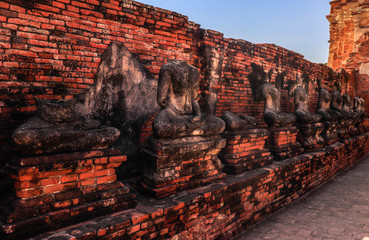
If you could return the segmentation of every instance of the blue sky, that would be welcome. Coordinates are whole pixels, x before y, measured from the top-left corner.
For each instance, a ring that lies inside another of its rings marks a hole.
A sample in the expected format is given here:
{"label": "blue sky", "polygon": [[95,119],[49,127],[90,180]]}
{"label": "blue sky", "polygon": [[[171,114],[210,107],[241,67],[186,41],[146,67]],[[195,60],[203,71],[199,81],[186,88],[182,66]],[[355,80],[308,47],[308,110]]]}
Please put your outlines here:
{"label": "blue sky", "polygon": [[190,20],[200,24],[202,28],[211,29],[224,33],[226,37],[243,39],[255,43],[273,43],[304,55],[306,59],[318,63],[326,63],[328,58],[329,44],[329,24],[326,18],[330,10],[329,0],[227,0],[137,0],[140,2],[162,8],[174,11],[188,16]]}

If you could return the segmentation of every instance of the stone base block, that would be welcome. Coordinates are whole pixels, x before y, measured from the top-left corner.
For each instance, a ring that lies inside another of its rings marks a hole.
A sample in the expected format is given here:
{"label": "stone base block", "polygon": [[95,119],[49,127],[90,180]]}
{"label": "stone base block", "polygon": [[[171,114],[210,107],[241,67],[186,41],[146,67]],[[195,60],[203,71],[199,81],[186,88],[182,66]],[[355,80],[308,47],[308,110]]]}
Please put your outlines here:
{"label": "stone base block", "polygon": [[166,140],[150,138],[147,142],[145,148],[146,160],[146,164],[144,168],[144,178],[140,185],[143,191],[158,198],[164,197],[186,189],[194,188],[199,186],[208,184],[217,180],[222,179],[227,175],[221,171],[223,166],[217,156],[220,150],[224,148],[226,144],[226,140],[217,135],[212,137],[190,137],[171,140]]}
{"label": "stone base block", "polygon": [[279,127],[281,128],[275,127],[268,129],[270,133],[269,148],[271,152],[274,157],[274,160],[283,160],[298,155],[304,151],[300,144],[297,140],[298,129],[294,126],[290,126],[286,127]]}
{"label": "stone base block", "polygon": [[269,132],[265,129],[251,129],[247,130],[235,132],[226,132],[222,134],[222,137],[226,139],[227,143],[226,147],[220,152],[219,156],[225,166],[224,171],[231,174],[238,174],[246,171],[255,169],[273,163],[273,158],[269,150],[264,147],[269,136]]}
{"label": "stone base block", "polygon": [[126,156],[120,155],[118,150],[104,150],[100,151],[80,152],[68,154],[62,154],[13,159],[8,165],[11,177],[14,181],[14,195],[9,196],[2,205],[1,214],[1,230],[8,239],[18,239],[31,236],[37,233],[59,228],[71,224],[80,222],[86,219],[133,207],[136,205],[135,195],[130,193],[128,188],[116,179],[115,168],[120,166],[126,160]]}
{"label": "stone base block", "polygon": [[324,129],[324,125],[321,123],[317,123],[313,124],[301,124],[297,125],[297,126],[299,130],[298,138],[297,136],[298,141],[305,150],[305,152],[311,152],[321,148],[324,146],[324,140],[321,136],[321,134]]}

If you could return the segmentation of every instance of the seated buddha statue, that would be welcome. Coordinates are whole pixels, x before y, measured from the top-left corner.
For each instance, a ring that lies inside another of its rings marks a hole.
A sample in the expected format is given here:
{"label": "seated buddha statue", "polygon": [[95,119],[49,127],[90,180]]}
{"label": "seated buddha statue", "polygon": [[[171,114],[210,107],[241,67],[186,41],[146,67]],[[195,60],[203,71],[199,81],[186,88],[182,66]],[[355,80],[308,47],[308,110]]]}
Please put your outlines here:
{"label": "seated buddha statue", "polygon": [[202,114],[197,100],[199,88],[199,73],[197,69],[189,64],[185,61],[173,61],[162,66],[159,75],[157,94],[157,101],[161,109],[153,123],[153,129],[154,133],[158,138],[171,139],[192,136],[208,136],[220,134],[224,131],[225,127],[224,121],[217,117],[207,114]]}
{"label": "seated buddha statue", "polygon": [[27,122],[16,129],[12,137],[15,144],[19,151],[24,154],[43,154],[80,151],[96,149],[103,149],[107,147],[118,139],[120,135],[120,131],[113,127],[105,126],[101,125],[99,120],[89,118],[78,113],[75,109],[76,105],[73,98],[72,100],[47,101],[43,100],[38,100],[38,114]]}
{"label": "seated buddha statue", "polygon": [[347,114],[350,118],[354,118],[358,117],[359,114],[355,112],[354,111],[354,103],[351,98],[348,94],[343,94],[342,99],[343,97],[342,111],[343,111],[346,116]]}
{"label": "seated buddha statue", "polygon": [[280,91],[270,83],[265,83],[261,88],[261,93],[265,101],[264,108],[264,120],[270,128],[271,126],[280,127],[289,126],[295,123],[296,119],[296,115],[289,113],[282,113],[280,109]]}
{"label": "seated buddha statue", "polygon": [[222,116],[221,118],[225,121],[226,125],[226,129],[229,131],[233,131],[244,130],[254,128],[256,128],[256,120],[254,117],[248,116],[243,114],[237,115],[229,111],[225,111]]}
{"label": "seated buddha statue", "polygon": [[343,110],[342,112],[342,107],[343,99],[341,95],[338,91],[335,91],[332,96],[331,105],[330,107],[332,111],[332,115],[337,119],[343,119],[347,117],[346,115],[345,117]]}
{"label": "seated buddha statue", "polygon": [[319,90],[318,107],[317,114],[321,115],[323,121],[327,122],[335,120],[335,115],[333,115],[333,111],[330,108],[332,96],[331,95],[326,88],[322,88]]}
{"label": "seated buddha statue", "polygon": [[308,107],[308,96],[306,92],[305,88],[299,86],[295,89],[294,94],[295,111],[294,112],[297,118],[297,122],[304,124],[312,123],[316,123],[320,121],[322,118],[322,116],[318,114],[314,114],[309,112]]}

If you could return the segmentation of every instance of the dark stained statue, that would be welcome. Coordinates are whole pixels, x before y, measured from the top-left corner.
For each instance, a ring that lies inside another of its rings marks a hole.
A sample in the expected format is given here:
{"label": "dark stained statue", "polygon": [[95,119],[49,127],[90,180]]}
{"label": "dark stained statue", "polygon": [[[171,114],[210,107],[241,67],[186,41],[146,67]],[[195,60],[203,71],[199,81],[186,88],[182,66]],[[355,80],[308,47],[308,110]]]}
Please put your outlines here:
{"label": "dark stained statue", "polygon": [[265,83],[262,87],[261,93],[265,101],[264,110],[264,120],[267,124],[270,127],[274,126],[276,127],[280,127],[289,126],[295,123],[296,119],[296,117],[294,114],[286,113],[281,112],[280,105],[280,91],[270,83]]}
{"label": "dark stained statue", "polygon": [[40,100],[38,103],[38,115],[16,129],[13,135],[13,140],[21,152],[27,154],[45,154],[59,152],[67,152],[106,148],[112,143],[118,139],[120,135],[120,131],[116,128],[101,125],[99,120],[87,118],[79,115],[75,110],[75,105],[73,101],[63,101],[49,102]]}
{"label": "dark stained statue", "polygon": [[202,114],[197,100],[199,88],[199,73],[197,69],[189,64],[185,61],[174,61],[163,65],[160,71],[157,95],[157,101],[162,110],[158,114],[153,123],[154,134],[159,138],[167,138],[171,139],[175,138],[191,136],[206,136],[219,134],[225,130],[225,123],[219,118],[212,115]]}
{"label": "dark stained statue", "polygon": [[325,121],[330,121],[335,120],[335,116],[333,113],[333,112],[330,107],[332,98],[331,94],[329,93],[327,89],[323,88],[322,88],[319,90],[318,107],[317,113],[322,116],[322,120]]}
{"label": "dark stained statue", "polygon": [[306,91],[305,88],[301,87],[297,87],[294,92],[294,99],[295,109],[294,114],[295,114],[297,118],[297,122],[304,124],[311,123],[315,123],[319,122],[322,118],[322,116],[318,114],[314,114],[309,112],[308,107],[308,96]]}
{"label": "dark stained statue", "polygon": [[245,130],[246,129],[256,128],[256,120],[254,117],[248,116],[243,114],[237,115],[229,111],[225,111],[222,116],[221,118],[225,121],[226,125],[226,129],[229,131]]}

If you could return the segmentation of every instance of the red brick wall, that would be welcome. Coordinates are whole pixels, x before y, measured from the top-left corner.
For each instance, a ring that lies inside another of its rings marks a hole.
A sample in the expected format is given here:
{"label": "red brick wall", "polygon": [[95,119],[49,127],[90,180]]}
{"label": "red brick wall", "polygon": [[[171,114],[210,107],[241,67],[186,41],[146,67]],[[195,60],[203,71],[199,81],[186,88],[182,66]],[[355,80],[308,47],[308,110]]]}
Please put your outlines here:
{"label": "red brick wall", "polygon": [[[306,72],[312,80],[322,78],[332,87],[335,76],[330,68],[309,62],[300,55],[278,46],[267,44],[253,44],[243,40],[227,39],[219,32],[202,30],[199,25],[189,21],[187,17],[167,10],[156,8],[128,0],[121,1],[111,0],[44,0],[40,1],[10,0],[0,0],[0,157],[6,160],[7,153],[11,150],[10,139],[13,130],[32,115],[36,110],[35,99],[65,99],[72,98],[74,94],[93,84],[102,53],[112,41],[122,42],[134,53],[138,55],[142,62],[157,79],[161,66],[171,59],[186,60],[200,69],[201,75],[201,90],[204,91],[207,84],[205,77],[203,47],[207,45],[225,49],[222,77],[214,88],[219,91],[218,115],[227,110],[257,116],[261,127],[263,103],[253,103],[248,75],[251,71],[250,63],[263,64],[266,70],[273,68],[279,71],[287,71],[286,81],[295,79],[296,72]],[[309,89],[311,94],[310,103],[312,112],[316,110],[317,93],[316,92],[317,85],[313,80]],[[288,98],[286,90],[282,90],[282,110],[290,112],[293,108],[292,99]]]}

